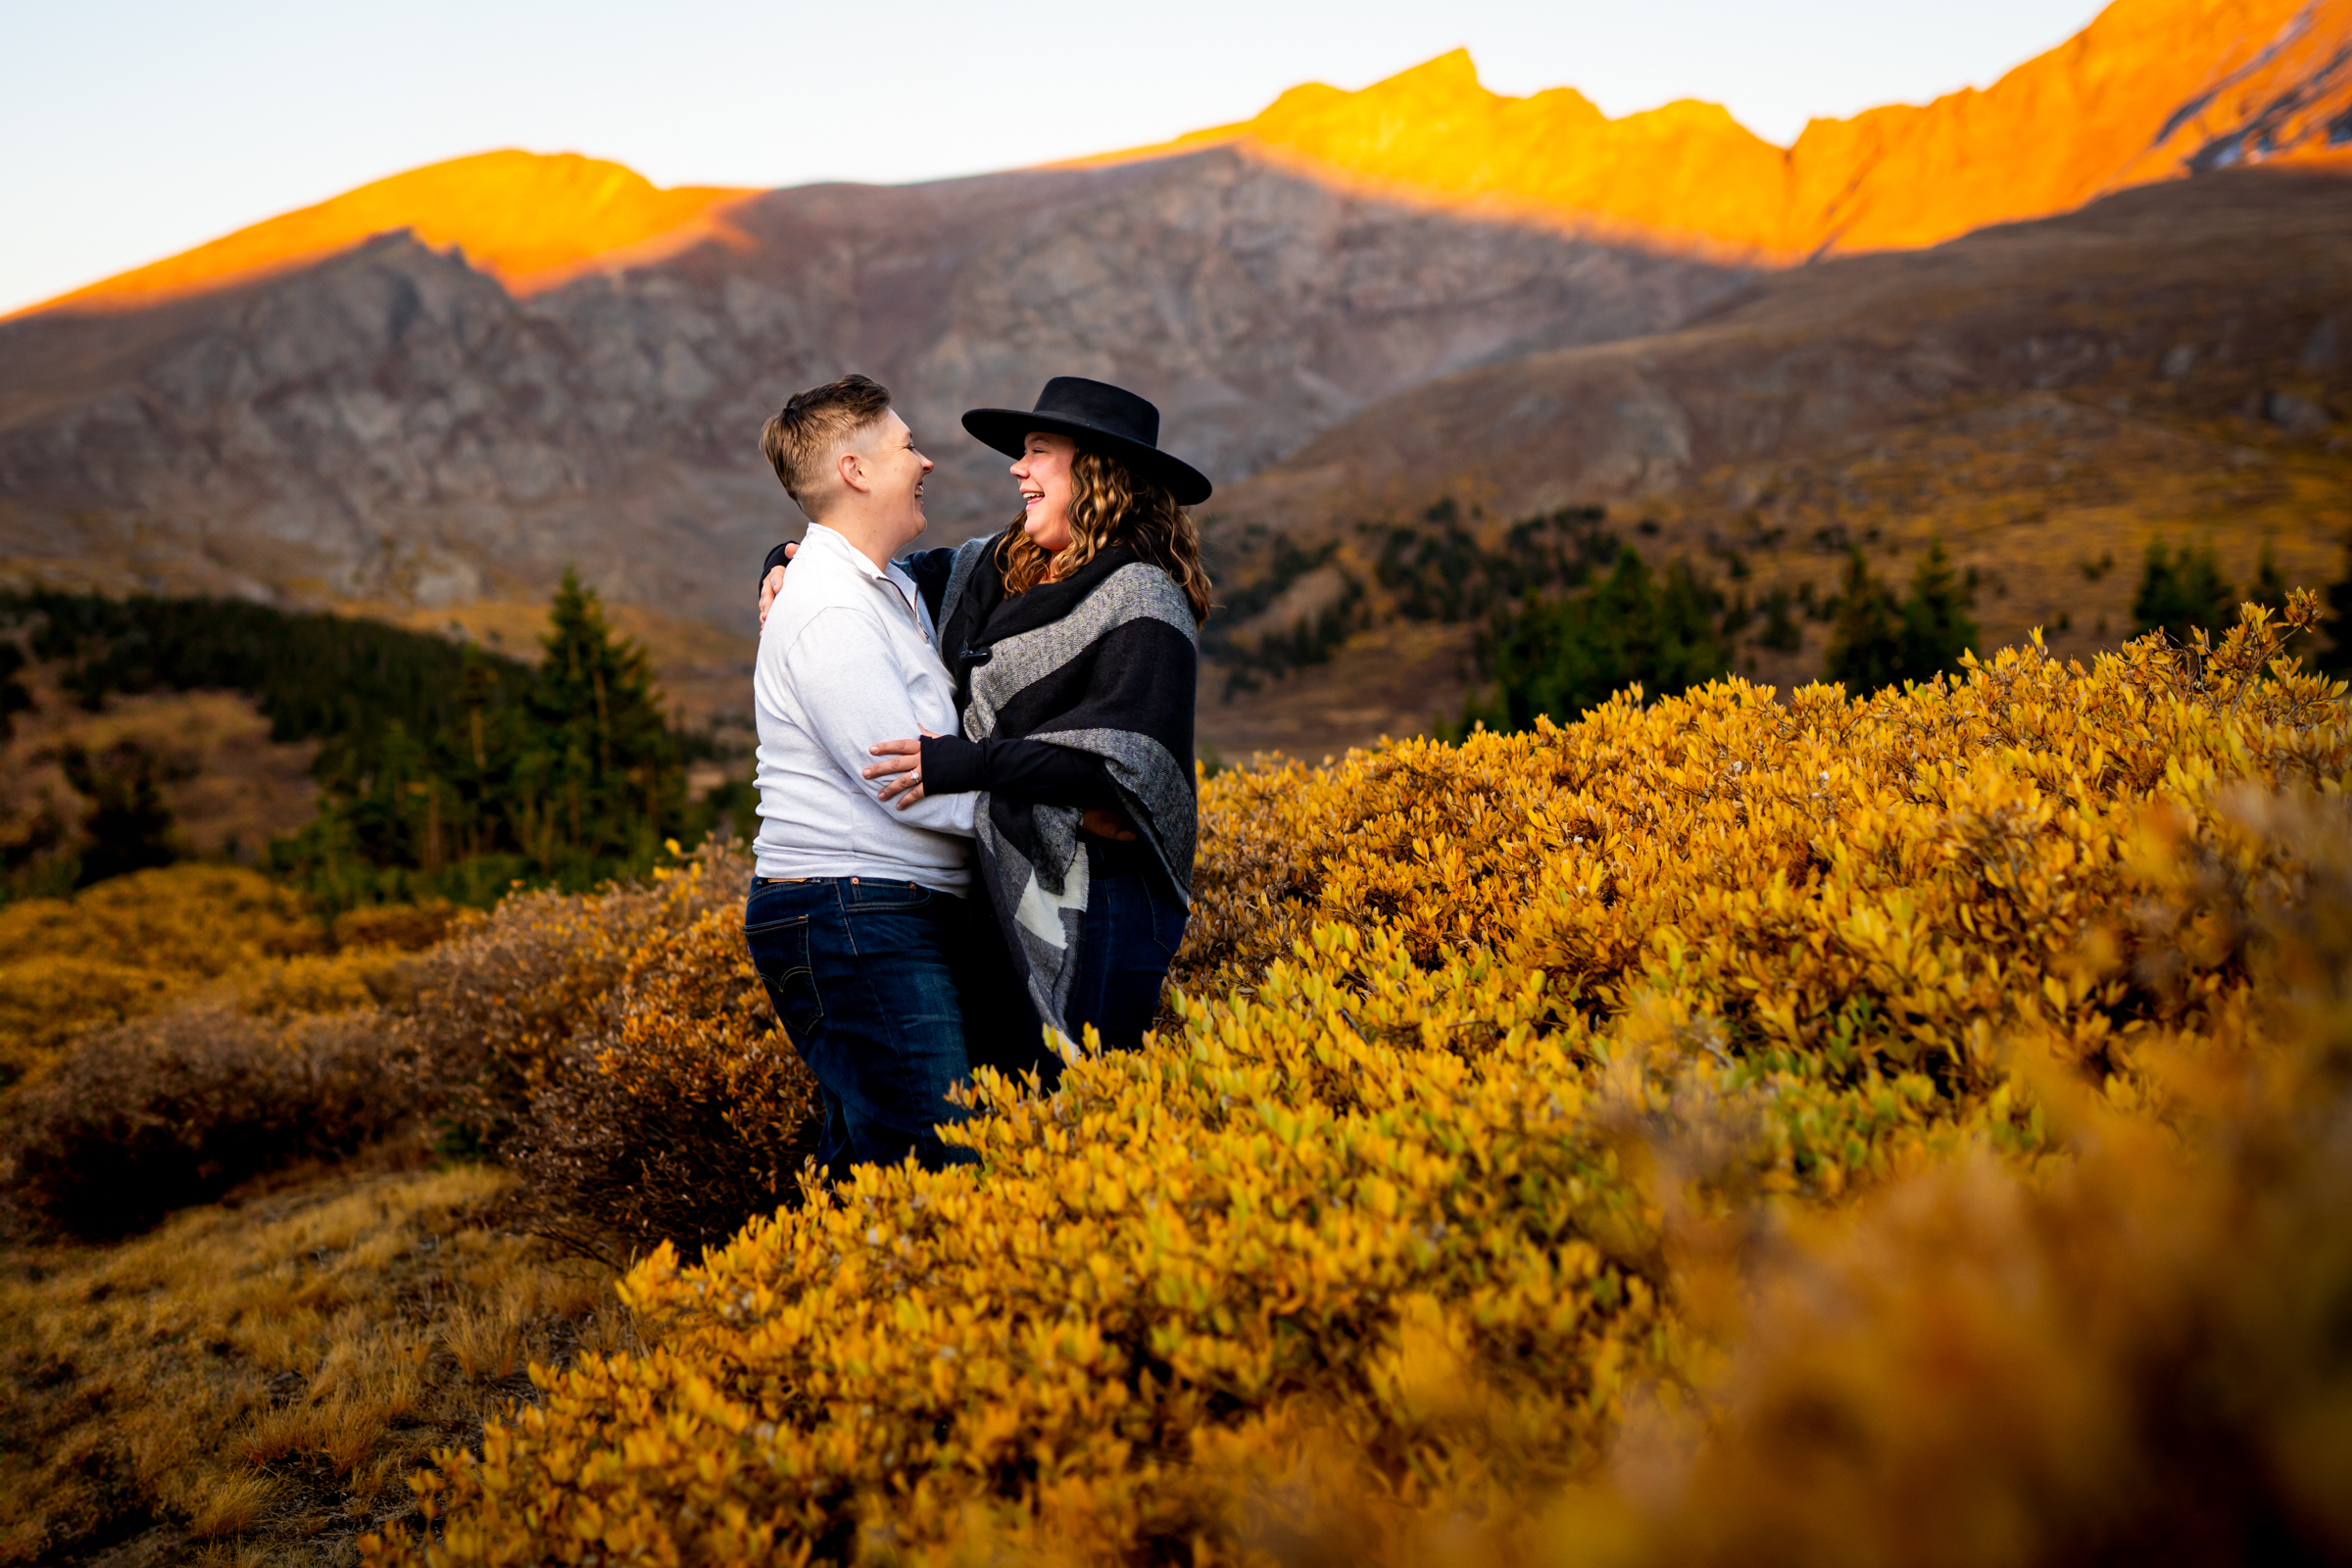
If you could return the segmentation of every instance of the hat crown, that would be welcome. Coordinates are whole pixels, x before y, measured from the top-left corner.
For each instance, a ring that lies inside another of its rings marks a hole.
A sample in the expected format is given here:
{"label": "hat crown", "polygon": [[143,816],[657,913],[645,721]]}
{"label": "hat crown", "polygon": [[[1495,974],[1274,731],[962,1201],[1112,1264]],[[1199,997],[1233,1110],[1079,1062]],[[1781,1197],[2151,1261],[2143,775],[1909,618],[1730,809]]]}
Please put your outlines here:
{"label": "hat crown", "polygon": [[1092,426],[1155,449],[1158,445],[1159,412],[1152,402],[1114,385],[1077,376],[1058,376],[1048,381],[1032,412]]}
{"label": "hat crown", "polygon": [[1197,506],[1213,494],[1209,479],[1184,461],[1159,449],[1160,413],[1152,403],[1123,388],[1084,377],[1059,375],[1047,382],[1032,410],[990,408],[969,410],[961,416],[964,428],[987,446],[1015,459],[1023,458],[1027,436],[1042,430],[1067,434],[1086,446],[1133,466],[1138,472],[1165,485],[1181,506]]}

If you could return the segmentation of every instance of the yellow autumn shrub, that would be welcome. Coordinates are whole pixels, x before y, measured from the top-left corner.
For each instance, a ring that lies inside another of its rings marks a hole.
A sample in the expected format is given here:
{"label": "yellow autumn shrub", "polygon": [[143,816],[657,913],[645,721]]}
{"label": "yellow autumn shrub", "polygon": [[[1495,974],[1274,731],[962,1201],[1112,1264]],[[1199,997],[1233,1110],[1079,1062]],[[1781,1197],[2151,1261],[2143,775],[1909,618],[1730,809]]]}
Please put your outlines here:
{"label": "yellow autumn shrub", "polygon": [[[1466,1568],[1942,1565],[2343,1561],[2352,1555],[2352,1384],[2342,1334],[2352,1303],[2352,819],[2342,800],[2238,788],[2224,792],[2209,840],[2158,828],[2146,840],[2150,922],[2240,942],[2251,981],[2188,1031],[2141,1030],[2132,1043],[2139,1083],[2092,1085],[2066,1068],[2058,1030],[2013,1035],[2013,1060],[2064,1141],[2065,1157],[2024,1167],[1978,1141],[1839,1203],[1696,1202],[1679,1179],[1666,1181],[1676,1314],[1712,1354],[1690,1357],[1685,1382],[1631,1400],[1605,1473],[1560,1484],[1492,1460],[1515,1456],[1513,1405],[1446,1343],[1422,1338],[1425,1376],[1449,1393],[1450,1423],[1400,1487],[1334,1427],[1281,1418],[1213,1445],[1204,1467],[1251,1506],[1254,1543],[1288,1561],[1446,1562]],[[1708,1129],[1684,1122],[1656,1140],[1668,1165]]]}
{"label": "yellow autumn shrub", "polygon": [[45,1061],[75,1035],[135,1017],[231,972],[262,964],[275,956],[310,952],[322,945],[318,925],[308,918],[299,895],[240,866],[190,864],[139,871],[108,880],[66,899],[35,899],[0,906],[0,1087]]}
{"label": "yellow autumn shrub", "polygon": [[[1083,1055],[1050,1096],[983,1074],[980,1116],[951,1132],[982,1155],[978,1168],[881,1170],[750,1227],[689,1267],[663,1248],[623,1281],[643,1348],[534,1375],[541,1396],[417,1481],[428,1527],[364,1544],[378,1561],[1410,1560],[1546,1544],[1561,1562],[1715,1555],[1716,1537],[1671,1537],[1642,1500],[1677,1497],[1713,1411],[1739,1421],[1742,1307],[1779,1247],[1923,1184],[1991,1182],[2022,1216],[2086,1169],[2083,1128],[2130,1126],[2179,1161],[2217,1124],[2208,1085],[2284,1061],[2277,936],[2310,922],[2324,848],[2350,838],[2341,792],[2352,751],[2342,692],[2277,660],[2286,627],[2252,608],[2220,649],[2138,643],[2087,669],[2016,649],[1950,681],[1860,700],[1816,686],[1783,702],[1735,680],[1651,705],[1625,696],[1573,725],[1223,776],[1205,784],[1199,893],[1169,1028],[1137,1054]],[[1948,1561],[2041,1560],[2065,1536],[2019,1527]],[[1940,1429],[1958,1456],[2000,1440],[1997,1420],[1965,1418]],[[1995,1247],[1950,1254],[1963,1284],[2002,1265]],[[2096,1184],[2081,1224],[2129,1224]],[[1930,1429],[1905,1474],[1935,1475]],[[2285,625],[2312,625],[2317,605],[2298,594]],[[1934,1261],[1934,1224],[1904,1255]]]}
{"label": "yellow autumn shrub", "polygon": [[404,955],[436,943],[457,913],[448,904],[385,906],[346,914],[330,924],[315,916],[300,894],[242,866],[194,862],[133,872],[97,883],[67,898],[25,900],[0,906],[0,1091],[52,1065],[74,1040],[176,1004],[226,998],[257,1013],[280,1018],[370,1006],[391,997]]}

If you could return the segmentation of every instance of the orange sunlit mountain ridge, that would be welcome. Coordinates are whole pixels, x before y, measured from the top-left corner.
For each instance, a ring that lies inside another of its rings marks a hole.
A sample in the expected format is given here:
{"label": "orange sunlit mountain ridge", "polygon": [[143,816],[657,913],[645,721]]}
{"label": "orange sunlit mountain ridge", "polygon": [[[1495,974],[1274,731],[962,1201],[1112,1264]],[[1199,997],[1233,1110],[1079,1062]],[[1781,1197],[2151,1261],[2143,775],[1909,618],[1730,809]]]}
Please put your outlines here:
{"label": "orange sunlit mountain ridge", "polygon": [[[2117,0],[2076,38],[2011,71],[1991,87],[1813,123],[1786,150],[1755,136],[1719,106],[1688,100],[1612,120],[1571,87],[1515,99],[1486,91],[1466,51],[1457,51],[1354,93],[1315,83],[1291,89],[1252,121],[1089,162],[1179,155],[1221,143],[1317,176],[1422,202],[1475,205],[1686,250],[1783,264],[1825,252],[1924,247],[1990,223],[2067,212],[2105,192],[2211,168],[2257,162],[2352,162],[2352,0]],[[505,150],[419,168],[36,306],[135,307],[312,262],[402,227],[436,249],[454,248],[515,294],[533,293],[582,274],[659,260],[727,231],[727,212],[757,192],[711,187],[660,188],[615,163]]]}
{"label": "orange sunlit mountain ridge", "polygon": [[311,264],[385,232],[407,229],[427,246],[462,250],[469,263],[520,296],[554,286],[593,269],[656,261],[722,230],[725,210],[755,192],[721,187],[660,188],[624,166],[572,154],[545,155],[505,149],[430,165],[357,188],[320,204],[279,216],[163,261],[94,283],[37,307],[136,308]]}
{"label": "orange sunlit mountain ridge", "polygon": [[1786,150],[1755,136],[1719,106],[1687,100],[1612,121],[1572,88],[1516,99],[1487,92],[1463,50],[1352,93],[1314,83],[1291,90],[1253,121],[1186,137],[1169,149],[1232,141],[1399,190],[1607,226],[1785,262],[1827,252],[1923,247],[1990,223],[2066,212],[2106,192],[2213,168],[2264,162],[2352,162],[2352,0],[2118,0],[2074,39],[2014,69],[1989,88],[1953,93],[1925,106],[1888,105],[1845,121],[1816,121]]}

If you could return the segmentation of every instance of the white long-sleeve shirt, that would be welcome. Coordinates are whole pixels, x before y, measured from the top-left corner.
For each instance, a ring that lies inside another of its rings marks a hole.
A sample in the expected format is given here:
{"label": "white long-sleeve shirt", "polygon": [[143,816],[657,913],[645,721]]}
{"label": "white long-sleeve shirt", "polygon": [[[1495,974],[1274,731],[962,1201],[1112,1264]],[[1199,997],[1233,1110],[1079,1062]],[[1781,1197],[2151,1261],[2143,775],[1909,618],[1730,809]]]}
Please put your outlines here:
{"label": "white long-sleeve shirt", "polygon": [[757,871],[766,877],[869,877],[909,882],[959,896],[970,887],[974,794],[924,799],[904,812],[877,798],[886,778],[864,779],[871,745],[888,740],[957,732],[951,678],[934,650],[930,618],[913,581],[896,565],[880,569],[834,529],[811,523],[762,628],[755,675],[760,829],[755,844]]}

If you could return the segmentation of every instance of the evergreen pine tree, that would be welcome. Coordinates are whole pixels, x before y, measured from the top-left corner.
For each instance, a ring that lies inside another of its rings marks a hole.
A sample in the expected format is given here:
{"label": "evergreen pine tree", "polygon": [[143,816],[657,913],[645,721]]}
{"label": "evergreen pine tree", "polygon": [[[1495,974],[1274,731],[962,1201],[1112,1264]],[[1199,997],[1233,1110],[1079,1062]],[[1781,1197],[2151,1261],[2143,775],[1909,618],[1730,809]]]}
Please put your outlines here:
{"label": "evergreen pine tree", "polygon": [[449,845],[455,855],[480,856],[502,841],[508,827],[501,805],[509,796],[517,758],[515,713],[502,702],[496,675],[477,650],[468,644],[457,685],[458,720],[440,737],[440,780],[447,784]]}
{"label": "evergreen pine tree", "polygon": [[1968,611],[1972,595],[1953,569],[1939,539],[1932,541],[1928,553],[1915,570],[1908,596],[1902,607],[1901,650],[1895,681],[1923,681],[1959,667],[1960,656],[1976,642],[1979,631]]}
{"label": "evergreen pine tree", "polygon": [[1494,682],[1494,700],[1490,708],[1471,707],[1465,717],[1504,731],[1531,728],[1539,713],[1566,723],[1636,682],[1650,696],[1677,694],[1729,672],[1732,659],[1720,629],[1722,597],[1679,560],[1655,576],[1637,551],[1622,548],[1610,575],[1587,593],[1553,601],[1530,596],[1517,612],[1495,615],[1480,645],[1481,669]]}
{"label": "evergreen pine tree", "polygon": [[645,649],[612,635],[598,597],[567,570],[553,604],[542,662],[523,702],[523,755],[517,773],[524,800],[525,847],[546,862],[557,844],[573,859],[644,855],[677,827],[683,809],[683,781],[674,738],[663,720]]}
{"label": "evergreen pine tree", "polygon": [[161,784],[184,779],[193,769],[175,770],[145,748],[125,739],[93,757],[79,744],[63,747],[57,760],[73,788],[94,803],[85,823],[77,885],[84,886],[130,871],[169,864],[175,858],[172,838],[174,817],[162,798]]}
{"label": "evergreen pine tree", "polygon": [[1782,587],[1773,589],[1765,601],[1766,623],[1757,640],[1760,646],[1779,652],[1795,652],[1802,646],[1802,631],[1790,613],[1791,597],[1788,589]]}
{"label": "evergreen pine tree", "polygon": [[23,649],[16,642],[0,640],[0,741],[5,741],[13,730],[14,714],[33,709],[34,703],[28,690],[17,677],[26,662]]}
{"label": "evergreen pine tree", "polygon": [[2237,598],[2231,585],[2222,576],[2216,552],[2210,545],[2200,548],[2184,545],[2175,558],[2160,539],[2149,546],[2143,568],[2143,576],[2132,607],[2135,637],[2160,628],[2176,643],[2188,643],[2192,629],[2201,628],[2214,635],[2235,620]]}
{"label": "evergreen pine tree", "polygon": [[2278,565],[2272,544],[2266,540],[2261,551],[2256,578],[2247,596],[2250,601],[2262,605],[2276,612],[2283,610],[2289,590]]}
{"label": "evergreen pine tree", "polygon": [[1825,656],[1823,678],[1842,684],[1849,694],[1859,696],[1879,691],[1900,679],[1905,654],[1904,619],[1893,593],[1872,574],[1860,548],[1851,549]]}
{"label": "evergreen pine tree", "polygon": [[2344,573],[2325,590],[2328,612],[2328,644],[2312,656],[2311,662],[2316,670],[2338,679],[2352,678],[2352,533],[2345,538],[2346,562]]}
{"label": "evergreen pine tree", "polygon": [[[1718,630],[1725,606],[1720,592],[1698,579],[1689,564],[1679,558],[1669,563],[1647,609],[1645,635],[1632,647],[1624,683],[1640,680],[1648,696],[1676,695],[1729,672],[1732,662],[1728,641]],[[1623,557],[1641,558],[1629,549]]]}

